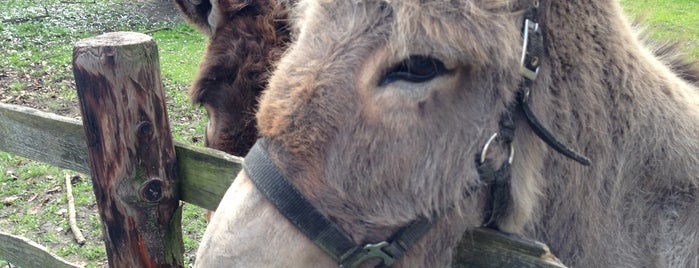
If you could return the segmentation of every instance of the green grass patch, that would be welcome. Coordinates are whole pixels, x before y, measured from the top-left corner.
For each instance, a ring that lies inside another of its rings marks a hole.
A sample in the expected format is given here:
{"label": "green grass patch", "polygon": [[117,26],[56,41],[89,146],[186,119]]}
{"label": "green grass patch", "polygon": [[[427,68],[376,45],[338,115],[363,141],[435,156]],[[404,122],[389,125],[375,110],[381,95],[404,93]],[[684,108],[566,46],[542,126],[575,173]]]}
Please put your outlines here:
{"label": "green grass patch", "polygon": [[188,25],[184,24],[178,24],[171,27],[151,34],[157,42],[159,49],[159,55],[162,68],[162,74],[166,79],[170,79],[170,82],[178,84],[189,84],[196,75],[197,67],[202,58],[207,42],[205,38]]}
{"label": "green grass patch", "polygon": [[692,59],[699,60],[699,1],[693,0],[674,0],[670,1],[652,0],[621,0],[622,4],[627,13],[642,20],[643,25],[649,28],[652,35],[658,40],[671,40],[678,41]]}
{"label": "green grass patch", "polygon": [[172,131],[174,139],[204,146],[203,137],[206,121],[203,117],[204,113],[203,108],[191,104],[191,100],[187,94],[189,85],[197,74],[198,66],[204,52],[207,40],[187,24],[178,24],[152,33],[158,45],[161,68],[161,74],[166,85],[167,102]]}
{"label": "green grass patch", "polygon": [[[171,17],[154,17],[149,11],[155,1],[114,1],[100,0],[81,3],[58,0],[10,1],[4,1],[0,13],[0,62],[0,100],[72,117],[79,116],[77,99],[71,66],[73,44],[81,39],[112,31],[133,31],[146,33],[154,37],[159,47],[161,72],[166,91],[166,100],[174,140],[202,145],[205,121],[203,110],[191,104],[187,94],[189,84],[196,74],[207,40],[182,21],[176,21]],[[62,170],[0,151],[0,200],[15,199],[7,204],[0,202],[0,230],[26,237],[46,247],[52,252],[70,261],[90,267],[101,267],[107,259],[102,237],[101,224],[89,176]],[[186,253],[185,258],[187,265],[193,256],[204,229],[203,210],[193,205],[185,205],[183,216],[183,228]],[[78,212],[78,224],[87,240],[86,244],[81,246],[74,243],[68,224],[64,181],[66,173],[71,176],[78,175],[81,179],[73,183],[73,192]],[[0,259],[0,268],[8,264]]]}

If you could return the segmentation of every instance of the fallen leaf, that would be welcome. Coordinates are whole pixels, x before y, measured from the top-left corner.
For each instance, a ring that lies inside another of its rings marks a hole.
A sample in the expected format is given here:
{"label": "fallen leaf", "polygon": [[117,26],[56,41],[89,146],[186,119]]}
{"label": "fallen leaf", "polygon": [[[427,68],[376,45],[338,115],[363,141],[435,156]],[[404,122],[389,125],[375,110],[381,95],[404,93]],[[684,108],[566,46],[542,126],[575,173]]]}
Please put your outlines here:
{"label": "fallen leaf", "polygon": [[19,199],[19,197],[15,195],[14,195],[7,197],[2,200],[4,201],[2,201],[4,205],[9,206],[13,204],[13,203]]}
{"label": "fallen leaf", "polygon": [[67,209],[63,208],[61,209],[60,209],[57,211],[56,212],[57,215],[62,215],[67,213],[68,211]]}
{"label": "fallen leaf", "polygon": [[10,177],[12,181],[14,181],[18,179],[17,175],[14,172],[14,170],[7,170],[5,173],[5,175]]}
{"label": "fallen leaf", "polygon": [[56,186],[46,191],[46,194],[51,194],[61,191],[62,187],[59,185]]}
{"label": "fallen leaf", "polygon": [[47,203],[49,200],[50,202],[50,198],[46,197],[45,198],[41,200],[38,204],[39,207],[40,205],[40,207]]}
{"label": "fallen leaf", "polygon": [[38,213],[41,208],[41,206],[35,206],[37,207],[33,207],[29,209],[28,214],[29,214],[33,215]]}
{"label": "fallen leaf", "polygon": [[82,182],[82,178],[78,175],[76,175],[71,177],[71,184],[74,184],[72,185]]}

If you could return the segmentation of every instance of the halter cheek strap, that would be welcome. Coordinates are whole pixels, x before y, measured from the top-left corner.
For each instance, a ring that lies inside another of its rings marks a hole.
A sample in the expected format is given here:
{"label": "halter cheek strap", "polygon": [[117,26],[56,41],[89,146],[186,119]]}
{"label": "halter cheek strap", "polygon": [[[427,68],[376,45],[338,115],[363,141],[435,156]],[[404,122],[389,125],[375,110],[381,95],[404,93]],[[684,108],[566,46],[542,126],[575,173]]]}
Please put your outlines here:
{"label": "halter cheek strap", "polygon": [[540,26],[539,8],[540,0],[533,0],[531,5],[525,13],[523,29],[523,51],[520,63],[520,72],[523,78],[518,94],[518,99],[517,103],[521,108],[534,133],[555,150],[565,156],[586,166],[590,166],[590,160],[586,157],[572,150],[557,139],[552,133],[548,131],[536,117],[530,107],[531,88],[538,75],[539,67],[544,55],[544,39],[543,32]]}
{"label": "halter cheek strap", "polygon": [[[520,109],[535,134],[550,147],[567,157],[588,167],[591,162],[588,158],[574,151],[562,143],[549,131],[543,125],[534,114],[530,106],[531,88],[539,73],[539,67],[544,54],[543,35],[539,20],[539,0],[534,0],[525,13],[523,27],[523,50],[520,65],[520,72],[523,78],[518,91],[517,100],[509,105],[500,120],[500,130],[491,137],[485,144],[481,153],[476,156],[476,166],[482,181],[488,185],[489,190],[485,207],[483,226],[498,229],[497,222],[511,205],[511,180],[510,167],[513,161],[514,149],[514,116]],[[486,159],[487,152],[492,143],[499,143],[510,149],[510,155],[507,161],[498,168],[494,167],[492,162]]]}

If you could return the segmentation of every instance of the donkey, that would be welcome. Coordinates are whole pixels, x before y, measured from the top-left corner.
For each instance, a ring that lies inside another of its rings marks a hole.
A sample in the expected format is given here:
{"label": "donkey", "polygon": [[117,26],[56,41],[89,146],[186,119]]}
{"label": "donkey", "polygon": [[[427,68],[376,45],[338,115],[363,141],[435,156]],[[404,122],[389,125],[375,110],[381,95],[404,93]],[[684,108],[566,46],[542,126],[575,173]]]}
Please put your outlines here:
{"label": "donkey", "polygon": [[[238,156],[245,156],[258,136],[254,116],[258,98],[265,87],[271,71],[290,41],[287,12],[294,1],[249,1],[237,2],[231,1],[215,2],[196,0],[176,0],[176,5],[186,20],[211,40],[200,66],[200,70],[190,91],[193,102],[204,106],[210,118],[205,139],[207,146]],[[683,78],[694,83],[699,83],[699,69],[685,60],[677,56],[677,44],[652,45],[655,55],[667,60],[667,64]],[[655,43],[652,39],[645,42]]]}
{"label": "donkey", "polygon": [[[354,0],[350,1],[302,0],[292,13],[296,38],[275,69],[256,115],[261,138],[246,158],[244,169],[226,193],[201,242],[196,264],[201,267],[314,267],[391,265],[398,267],[444,267],[450,264],[463,231],[484,225],[546,242],[565,264],[576,267],[699,267],[699,201],[699,91],[643,47],[625,18],[617,1],[479,0]],[[340,250],[329,237],[355,244],[348,251]],[[318,229],[308,228],[308,218],[320,221]]]}
{"label": "donkey", "polygon": [[199,72],[190,90],[193,102],[205,106],[209,119],[205,139],[207,146],[238,156],[244,156],[258,137],[254,115],[259,94],[265,87],[274,62],[278,60],[289,41],[287,13],[288,8],[279,0],[249,1],[219,0],[213,1],[203,0],[176,0],[175,3],[187,21],[209,38],[209,44],[199,68]]}

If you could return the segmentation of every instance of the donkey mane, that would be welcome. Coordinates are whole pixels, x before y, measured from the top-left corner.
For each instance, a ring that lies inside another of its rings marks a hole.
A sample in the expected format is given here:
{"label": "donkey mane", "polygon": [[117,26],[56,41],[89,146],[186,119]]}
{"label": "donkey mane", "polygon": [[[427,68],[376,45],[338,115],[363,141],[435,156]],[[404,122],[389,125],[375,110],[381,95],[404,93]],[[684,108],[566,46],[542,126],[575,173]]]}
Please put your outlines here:
{"label": "donkey mane", "polygon": [[699,86],[699,64],[695,61],[690,61],[682,51],[678,42],[672,43],[663,43],[657,44],[657,41],[651,40],[646,40],[645,42],[654,55],[662,62],[668,66],[678,77],[696,86]]}

